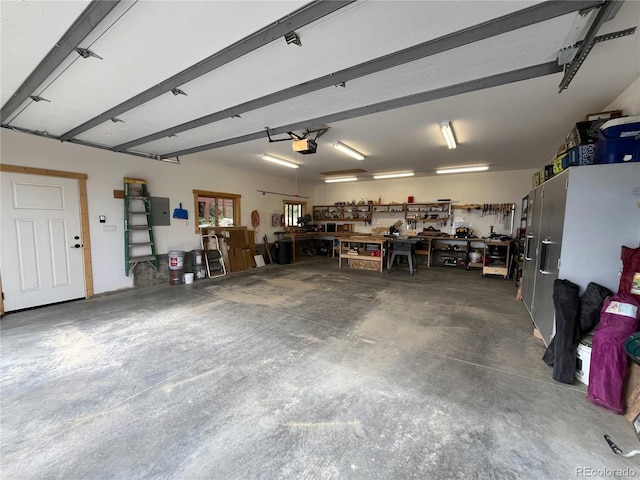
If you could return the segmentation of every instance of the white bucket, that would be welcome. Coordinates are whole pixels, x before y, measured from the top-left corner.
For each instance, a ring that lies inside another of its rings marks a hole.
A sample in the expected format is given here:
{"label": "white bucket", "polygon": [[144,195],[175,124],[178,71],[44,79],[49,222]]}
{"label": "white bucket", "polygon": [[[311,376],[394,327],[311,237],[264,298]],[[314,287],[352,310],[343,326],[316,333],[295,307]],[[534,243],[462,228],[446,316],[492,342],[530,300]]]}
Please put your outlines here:
{"label": "white bucket", "polygon": [[471,262],[476,263],[480,263],[482,256],[482,254],[478,252],[472,252],[469,254],[470,260]]}
{"label": "white bucket", "polygon": [[192,284],[194,279],[194,273],[185,273],[184,276],[184,283],[187,284]]}
{"label": "white bucket", "polygon": [[179,270],[184,268],[184,261],[185,251],[168,251],[169,267],[170,270]]}

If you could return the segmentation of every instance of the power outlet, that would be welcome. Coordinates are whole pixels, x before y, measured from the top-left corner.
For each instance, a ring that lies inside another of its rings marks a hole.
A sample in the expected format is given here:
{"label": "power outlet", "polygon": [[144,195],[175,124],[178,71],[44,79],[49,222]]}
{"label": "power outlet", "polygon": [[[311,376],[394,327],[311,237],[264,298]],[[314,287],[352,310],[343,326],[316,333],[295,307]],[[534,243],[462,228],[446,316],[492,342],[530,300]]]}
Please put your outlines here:
{"label": "power outlet", "polygon": [[117,226],[115,225],[103,225],[102,227],[102,231],[105,232],[113,232],[117,231]]}

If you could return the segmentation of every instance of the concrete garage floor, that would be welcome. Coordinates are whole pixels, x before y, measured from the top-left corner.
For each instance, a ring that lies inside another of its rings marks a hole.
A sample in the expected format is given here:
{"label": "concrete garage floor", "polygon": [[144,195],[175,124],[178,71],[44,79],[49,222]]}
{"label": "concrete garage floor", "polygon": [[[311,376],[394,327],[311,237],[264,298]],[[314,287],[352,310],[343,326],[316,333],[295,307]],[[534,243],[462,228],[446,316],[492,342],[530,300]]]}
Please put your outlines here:
{"label": "concrete garage floor", "polygon": [[284,266],[275,265],[183,286],[157,286],[11,314],[1,320],[2,479],[156,478],[205,479],[517,479],[627,478],[640,475],[638,458],[627,460],[614,456],[602,437],[608,432],[625,452],[639,445],[626,419],[588,403],[583,385],[568,386],[553,382],[550,369],[541,361],[544,345],[532,336],[532,325],[511,281],[444,267],[419,270],[413,278],[403,268],[388,274],[340,269],[332,259],[315,258]]}

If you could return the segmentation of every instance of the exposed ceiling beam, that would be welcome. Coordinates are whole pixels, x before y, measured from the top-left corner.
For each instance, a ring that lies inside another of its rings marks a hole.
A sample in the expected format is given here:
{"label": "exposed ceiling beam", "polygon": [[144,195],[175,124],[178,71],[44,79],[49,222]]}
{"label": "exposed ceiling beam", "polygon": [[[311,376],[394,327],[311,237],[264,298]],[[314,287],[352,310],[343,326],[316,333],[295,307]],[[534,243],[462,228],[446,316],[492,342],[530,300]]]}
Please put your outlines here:
{"label": "exposed ceiling beam", "polygon": [[193,120],[113,147],[113,151],[124,151],[134,146],[144,144],[247,112],[338,84],[440,53],[472,43],[576,11],[595,7],[603,3],[599,1],[550,1],[536,5],[411,47],[305,82]]}
{"label": "exposed ceiling beam", "polygon": [[[59,137],[51,134],[45,131],[38,131],[6,124],[2,124],[0,127],[5,129],[28,134],[36,136],[59,141]],[[69,142],[70,143],[110,151],[112,151],[110,147],[89,142],[74,139]],[[150,159],[161,160],[160,156],[156,155],[130,151],[125,153],[129,155]]]}
{"label": "exposed ceiling beam", "polygon": [[170,91],[174,88],[185,84],[283,36],[287,33],[302,27],[336,11],[354,2],[356,0],[330,1],[315,0],[272,24],[248,36],[199,62],[154,86],[61,135],[61,140],[66,141],[110,119],[118,116]]}
{"label": "exposed ceiling beam", "polygon": [[4,123],[55,70],[93,29],[108,15],[119,2],[119,0],[93,0],[85,9],[70,27],[5,104],[0,111],[0,122]]}
{"label": "exposed ceiling beam", "polygon": [[[525,80],[562,72],[562,67],[554,61],[465,82],[429,91],[398,98],[348,110],[287,125],[269,129],[270,134],[281,134],[296,130],[306,129],[319,124],[326,124],[413,105],[504,85]],[[161,158],[168,158],[186,155],[267,137],[265,131],[259,131],[233,138],[200,146],[160,155]]]}

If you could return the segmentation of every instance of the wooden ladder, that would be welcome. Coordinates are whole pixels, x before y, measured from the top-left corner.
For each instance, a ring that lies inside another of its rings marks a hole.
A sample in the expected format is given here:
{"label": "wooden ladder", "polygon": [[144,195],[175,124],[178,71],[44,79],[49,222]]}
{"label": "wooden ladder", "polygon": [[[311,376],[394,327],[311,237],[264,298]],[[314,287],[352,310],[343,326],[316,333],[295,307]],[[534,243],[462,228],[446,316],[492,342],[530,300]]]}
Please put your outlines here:
{"label": "wooden ladder", "polygon": [[158,270],[158,261],[153,234],[150,203],[150,199],[147,188],[147,182],[144,180],[124,177],[124,221],[125,243],[125,272],[127,277],[139,262],[147,262]]}

